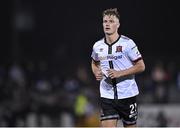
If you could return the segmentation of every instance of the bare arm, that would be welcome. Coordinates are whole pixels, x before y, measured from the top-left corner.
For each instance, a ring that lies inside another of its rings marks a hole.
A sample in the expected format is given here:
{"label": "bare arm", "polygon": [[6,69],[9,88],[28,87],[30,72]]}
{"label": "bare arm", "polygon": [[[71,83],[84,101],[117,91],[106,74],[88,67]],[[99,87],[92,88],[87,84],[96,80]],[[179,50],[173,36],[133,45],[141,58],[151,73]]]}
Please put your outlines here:
{"label": "bare arm", "polygon": [[103,78],[103,74],[99,66],[100,66],[99,63],[100,62],[94,62],[96,61],[92,60],[91,65],[92,71],[94,75],[95,76],[97,81],[99,81]]}
{"label": "bare arm", "polygon": [[125,70],[123,70],[117,71],[113,69],[109,69],[108,72],[108,76],[111,78],[117,78],[121,77],[135,74],[143,72],[145,69],[145,65],[143,59],[139,60],[133,64],[135,65],[130,68]]}

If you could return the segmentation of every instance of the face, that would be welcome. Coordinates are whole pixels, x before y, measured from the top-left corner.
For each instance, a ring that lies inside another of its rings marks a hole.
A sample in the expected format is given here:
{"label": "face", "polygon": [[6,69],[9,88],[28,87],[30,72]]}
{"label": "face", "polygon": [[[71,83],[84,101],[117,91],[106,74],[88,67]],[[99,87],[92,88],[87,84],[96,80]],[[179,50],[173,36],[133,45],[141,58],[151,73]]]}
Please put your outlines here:
{"label": "face", "polygon": [[120,25],[119,20],[116,16],[112,15],[105,15],[103,18],[103,25],[104,33],[108,35],[111,35],[118,32],[118,29]]}

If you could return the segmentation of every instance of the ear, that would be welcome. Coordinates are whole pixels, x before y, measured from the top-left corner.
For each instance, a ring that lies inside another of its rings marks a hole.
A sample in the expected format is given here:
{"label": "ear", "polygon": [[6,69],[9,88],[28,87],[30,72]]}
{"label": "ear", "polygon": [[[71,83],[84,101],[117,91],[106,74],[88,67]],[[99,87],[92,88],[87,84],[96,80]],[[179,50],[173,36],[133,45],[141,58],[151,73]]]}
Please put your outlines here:
{"label": "ear", "polygon": [[117,27],[119,28],[120,27],[120,23],[119,22]]}

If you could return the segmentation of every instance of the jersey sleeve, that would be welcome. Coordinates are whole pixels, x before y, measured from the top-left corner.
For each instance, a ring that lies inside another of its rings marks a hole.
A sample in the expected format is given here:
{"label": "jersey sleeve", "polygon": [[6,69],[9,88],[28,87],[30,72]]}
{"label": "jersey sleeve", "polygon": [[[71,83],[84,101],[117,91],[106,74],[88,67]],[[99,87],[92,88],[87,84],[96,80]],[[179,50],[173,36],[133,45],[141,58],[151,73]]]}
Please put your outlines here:
{"label": "jersey sleeve", "polygon": [[134,42],[133,40],[130,40],[127,47],[128,47],[127,53],[129,58],[131,59],[131,61],[135,62],[140,59],[142,58],[142,57],[139,51],[137,46]]}
{"label": "jersey sleeve", "polygon": [[98,62],[99,61],[98,54],[95,49],[94,46],[91,54],[91,58],[95,61]]}

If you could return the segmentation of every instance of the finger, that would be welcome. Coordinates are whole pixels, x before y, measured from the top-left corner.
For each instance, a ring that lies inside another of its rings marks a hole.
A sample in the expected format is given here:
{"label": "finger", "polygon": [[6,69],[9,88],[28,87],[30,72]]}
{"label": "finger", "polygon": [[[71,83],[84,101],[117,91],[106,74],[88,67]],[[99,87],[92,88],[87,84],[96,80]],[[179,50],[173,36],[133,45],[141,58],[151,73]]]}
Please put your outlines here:
{"label": "finger", "polygon": [[112,72],[110,70],[107,71],[107,72],[109,76]]}
{"label": "finger", "polygon": [[100,72],[99,70],[98,75],[102,75],[103,74],[101,70]]}
{"label": "finger", "polygon": [[102,74],[98,74],[97,76],[96,74],[96,77],[101,78],[104,76]]}
{"label": "finger", "polygon": [[112,78],[113,76],[112,72],[111,74],[110,72],[109,77]]}
{"label": "finger", "polygon": [[96,80],[100,81],[101,79],[102,81],[102,77],[96,77]]}
{"label": "finger", "polygon": [[111,79],[115,78],[113,74],[111,78]]}
{"label": "finger", "polygon": [[102,77],[103,77],[103,76],[102,72],[101,74],[97,74],[97,76]]}
{"label": "finger", "polygon": [[113,72],[111,71],[107,74],[110,76],[114,75],[113,74]]}

